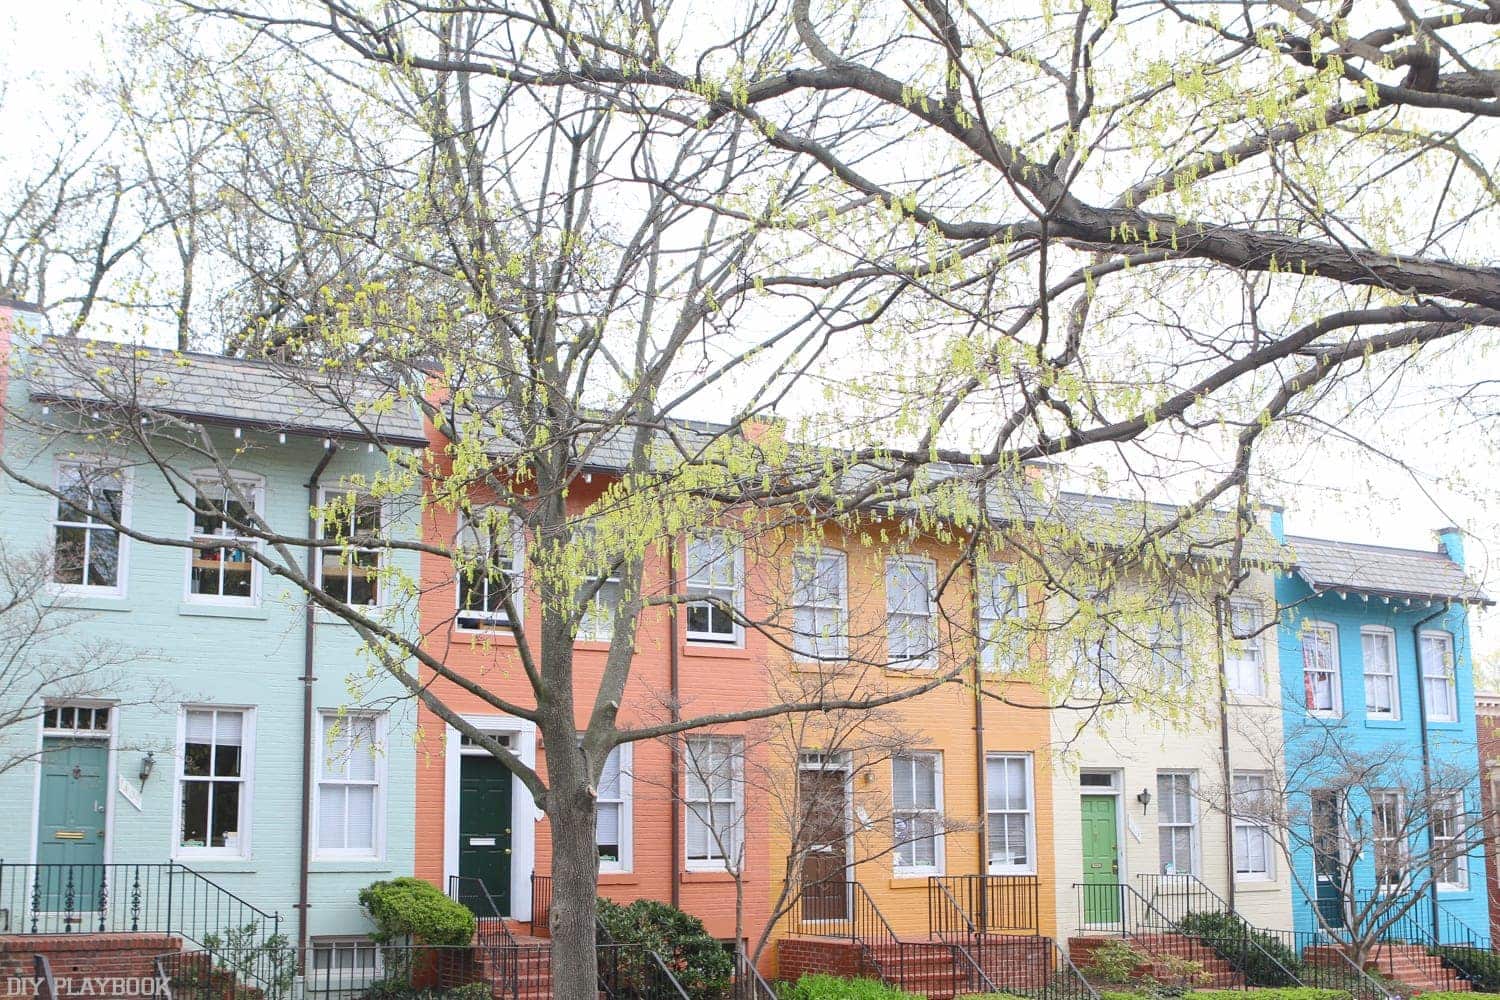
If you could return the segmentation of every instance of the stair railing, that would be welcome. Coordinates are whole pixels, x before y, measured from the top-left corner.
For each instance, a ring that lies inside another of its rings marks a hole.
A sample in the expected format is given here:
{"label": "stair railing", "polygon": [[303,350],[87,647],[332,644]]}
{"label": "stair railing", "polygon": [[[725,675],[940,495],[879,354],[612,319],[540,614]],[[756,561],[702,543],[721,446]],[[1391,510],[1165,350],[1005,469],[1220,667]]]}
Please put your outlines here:
{"label": "stair railing", "polygon": [[[954,944],[962,958],[971,968],[970,977],[984,993],[997,993],[1001,992],[984,970],[985,964],[983,960],[986,939],[942,880],[934,877],[929,879],[929,931],[942,940]],[[960,942],[949,941],[950,937],[960,937]]]}
{"label": "stair railing", "polygon": [[476,937],[481,948],[514,947],[519,944],[507,926],[503,915],[484,881],[479,878],[453,875],[449,878],[448,896],[468,908],[476,916]]}

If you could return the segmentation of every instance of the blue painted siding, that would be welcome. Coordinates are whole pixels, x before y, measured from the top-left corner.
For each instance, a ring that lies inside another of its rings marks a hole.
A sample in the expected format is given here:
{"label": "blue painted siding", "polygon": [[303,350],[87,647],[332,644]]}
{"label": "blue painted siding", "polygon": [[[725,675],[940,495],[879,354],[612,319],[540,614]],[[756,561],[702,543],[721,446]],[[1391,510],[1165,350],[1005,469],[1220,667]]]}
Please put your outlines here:
{"label": "blue painted siding", "polygon": [[[1420,629],[1450,633],[1453,642],[1458,722],[1428,722],[1432,759],[1437,767],[1465,768],[1476,776],[1464,792],[1467,806],[1477,812],[1480,808],[1472,662],[1467,610],[1461,605],[1447,607],[1357,595],[1317,594],[1300,578],[1283,574],[1277,582],[1277,601],[1283,611],[1278,637],[1283,689],[1284,726],[1288,760],[1300,760],[1330,736],[1357,753],[1374,753],[1393,745],[1400,749],[1402,763],[1410,762],[1407,787],[1420,788],[1421,676],[1413,628],[1432,616]],[[1314,718],[1305,710],[1302,630],[1308,622],[1326,622],[1336,628],[1342,710],[1338,718]],[[1394,634],[1400,710],[1400,720],[1367,717],[1361,629],[1370,626],[1389,628]],[[1480,934],[1486,931],[1488,920],[1484,856],[1480,847],[1467,856],[1467,890],[1439,890],[1439,908]],[[1294,916],[1296,930],[1311,931],[1317,927],[1312,907],[1302,888],[1314,885],[1312,852],[1304,847],[1295,851]],[[1375,889],[1374,859],[1367,853],[1353,862],[1353,879],[1356,893]],[[1291,841],[1305,846],[1311,840],[1310,831],[1302,830]],[[1369,802],[1351,802],[1350,810],[1368,815]],[[1426,923],[1429,911],[1422,906],[1413,917]],[[1291,811],[1294,817],[1305,818],[1305,809]]]}
{"label": "blue painted siding", "polygon": [[[110,786],[108,861],[163,862],[173,858],[180,720],[184,703],[254,709],[247,858],[181,860],[263,910],[279,912],[284,932],[296,940],[303,754],[303,665],[305,604],[291,585],[262,573],[258,608],[210,607],[186,603],[187,551],[126,541],[125,594],[117,599],[69,599],[86,615],[69,638],[80,643],[102,640],[136,651],[137,658],[93,696],[122,702],[116,711],[113,754],[116,779],[134,785],[143,755],[154,752],[157,766],[142,790],[139,808]],[[362,656],[352,628],[321,618],[316,628],[314,704],[321,710],[378,706],[386,718],[383,803],[384,854],[374,860],[312,861],[308,929],[312,936],[363,933],[368,928],[356,901],[357,890],[373,880],[412,873],[414,845],[415,707],[399,699],[401,688]],[[288,436],[286,443],[247,430],[240,441],[221,434],[220,447],[244,449],[234,469],[264,478],[264,510],[272,524],[296,534],[306,533],[308,510],[307,480],[322,454],[322,441]],[[0,773],[0,797],[9,818],[0,824],[0,859],[29,862],[34,856],[38,767],[30,762]],[[0,476],[0,532],[12,553],[50,547],[53,499]],[[182,538],[190,530],[189,513],[173,499],[157,471],[145,463],[131,472],[128,521],[138,529]],[[12,420],[3,432],[6,458],[31,477],[50,481],[59,454],[78,444],[45,441]],[[338,453],[322,478],[329,486],[342,476],[372,473],[384,459],[360,446]],[[42,731],[40,720],[0,732],[0,756],[35,751]],[[36,413],[18,379],[8,386],[9,406]],[[393,534],[411,537],[415,519],[394,521]],[[394,556],[414,579],[417,569],[414,553]]]}

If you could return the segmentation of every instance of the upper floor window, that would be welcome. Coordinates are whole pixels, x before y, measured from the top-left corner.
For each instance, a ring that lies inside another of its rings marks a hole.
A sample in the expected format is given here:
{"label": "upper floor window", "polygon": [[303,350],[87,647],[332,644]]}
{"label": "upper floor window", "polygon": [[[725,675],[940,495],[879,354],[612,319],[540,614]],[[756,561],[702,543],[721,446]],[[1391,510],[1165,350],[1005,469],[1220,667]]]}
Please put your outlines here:
{"label": "upper floor window", "polygon": [[721,530],[691,535],[688,539],[686,553],[686,586],[688,598],[693,600],[686,606],[686,635],[690,642],[732,644],[740,642],[740,627],[735,615],[742,607],[742,550],[730,533]]}
{"label": "upper floor window", "polygon": [[1265,697],[1266,685],[1262,638],[1260,633],[1264,623],[1259,603],[1251,600],[1234,600],[1229,603],[1228,613],[1230,634],[1227,638],[1225,660],[1226,678],[1229,689],[1236,693],[1252,697]]}
{"label": "upper floor window", "polygon": [[1457,700],[1452,636],[1445,632],[1425,631],[1420,634],[1420,664],[1422,676],[1422,692],[1426,709],[1427,720],[1431,722],[1453,722],[1458,720]]}
{"label": "upper floor window", "polygon": [[243,709],[223,709],[204,706],[186,709],[183,719],[183,736],[178,758],[180,763],[176,855],[238,857],[248,856],[250,816],[249,799],[251,725],[252,713]]}
{"label": "upper floor window", "polygon": [[524,613],[524,547],[522,529],[506,512],[491,508],[483,508],[461,516],[457,550],[457,627],[467,630],[479,630],[511,624],[509,607],[513,607],[518,620]]}
{"label": "upper floor window", "polygon": [[377,858],[383,855],[384,807],[384,718],[373,714],[351,714],[329,711],[320,714],[320,745],[315,806],[316,852],[319,857],[352,857]]}
{"label": "upper floor window", "polygon": [[1312,622],[1305,625],[1302,631],[1302,648],[1305,709],[1313,714],[1337,715],[1341,712],[1340,677],[1337,628],[1330,624]]}
{"label": "upper floor window", "polygon": [[125,540],[111,524],[123,524],[125,520],[125,476],[122,470],[70,461],[57,467],[57,488],[62,496],[56,503],[53,528],[52,581],[67,589],[117,595],[124,591],[123,560]]}
{"label": "upper floor window", "polygon": [[320,538],[337,544],[324,547],[319,562],[319,585],[336,600],[354,606],[378,606],[381,602],[381,571],[384,560],[384,548],[370,542],[380,536],[384,526],[384,511],[381,499],[365,494],[352,493],[343,495],[328,490],[322,497],[322,505],[326,508],[320,522]]}
{"label": "upper floor window", "polygon": [[243,533],[239,526],[250,523],[261,508],[262,489],[258,481],[237,479],[230,483],[214,479],[196,482],[192,518],[192,542],[211,546],[189,550],[188,597],[191,601],[233,604],[251,604],[257,597],[257,566],[250,554],[258,542]]}
{"label": "upper floor window", "polygon": [[893,846],[895,871],[899,875],[942,873],[942,783],[941,756],[936,753],[906,753],[893,756]]}
{"label": "upper floor window", "polygon": [[[576,638],[580,641],[607,642],[613,640],[616,618],[620,603],[622,586],[617,567],[619,563],[594,522],[585,522],[574,528],[574,544],[581,547],[588,572],[583,582],[579,599],[584,606]],[[584,596],[592,587],[592,596]]]}
{"label": "upper floor window", "polygon": [[1152,631],[1151,648],[1153,675],[1163,683],[1175,687],[1185,687],[1191,680],[1191,670],[1186,658],[1185,637],[1187,608],[1185,603],[1173,600],[1168,606],[1160,610]]}
{"label": "upper floor window", "polygon": [[744,823],[743,743],[740,739],[710,736],[689,736],[684,740],[685,794],[685,862],[690,869],[729,869],[738,864]]}
{"label": "upper floor window", "polygon": [[1023,666],[1027,658],[1028,645],[1025,631],[1016,629],[1017,624],[1023,622],[1026,612],[1024,589],[1009,579],[1004,567],[992,567],[979,575],[978,602],[979,647],[980,667],[987,671],[997,671],[1016,661]]}
{"label": "upper floor window", "polygon": [[799,660],[841,659],[847,656],[847,587],[846,562],[843,553],[830,550],[817,550],[809,553],[798,553],[793,560],[794,580],[793,593],[794,621],[793,650]]}
{"label": "upper floor window", "polygon": [[937,637],[934,590],[935,586],[935,568],[930,560],[910,557],[893,557],[886,561],[885,582],[889,662],[891,666],[905,668],[933,665]]}
{"label": "upper floor window", "polygon": [[1396,719],[1400,718],[1399,691],[1394,634],[1392,630],[1382,627],[1368,626],[1360,630],[1364,677],[1366,715],[1371,718]]}

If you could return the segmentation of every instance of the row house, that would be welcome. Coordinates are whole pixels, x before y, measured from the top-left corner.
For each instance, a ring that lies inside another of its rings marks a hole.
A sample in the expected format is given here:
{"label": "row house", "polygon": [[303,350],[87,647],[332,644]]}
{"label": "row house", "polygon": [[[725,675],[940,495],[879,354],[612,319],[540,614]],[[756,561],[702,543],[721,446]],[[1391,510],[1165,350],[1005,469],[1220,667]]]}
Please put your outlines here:
{"label": "row house", "polygon": [[[819,696],[921,693],[869,712],[831,711],[721,726],[617,747],[598,784],[599,895],[666,900],[700,917],[714,937],[762,949],[766,973],[861,968],[853,927],[879,925],[895,949],[937,940],[1078,941],[1131,926],[1131,913],[1225,907],[1264,929],[1329,929],[1342,899],[1397,885],[1353,836],[1405,802],[1300,787],[1319,738],[1371,753],[1397,745],[1428,764],[1379,791],[1416,787],[1444,761],[1474,769],[1476,732],[1466,608],[1486,599],[1466,578],[1456,534],[1436,554],[1286,537],[1277,510],[1243,542],[1246,573],[1229,578],[1233,522],[1217,515],[1194,521],[1153,566],[1114,565],[1110,556],[1179,515],[1177,509],[1059,492],[1031,469],[1012,496],[991,500],[981,540],[895,509],[850,525],[763,532],[747,520],[674,533],[647,550],[631,671],[619,718],[624,727]],[[301,946],[311,966],[374,962],[356,892],[374,880],[412,873],[454,892],[477,883],[512,928],[546,933],[552,830],[521,781],[419,702],[372,657],[372,639],[313,605],[290,580],[257,564],[215,511],[256,517],[294,544],[342,516],[356,532],[390,541],[306,558],[306,572],[466,680],[517,706],[532,704],[513,629],[540,616],[527,528],[478,518],[494,496],[440,497],[453,458],[442,432],[410,402],[374,404],[375,388],[331,377],[287,379],[280,364],[71,342],[71,363],[40,349],[38,320],[12,309],[0,454],[10,470],[0,488],[6,550],[46,553],[45,608],[73,616],[66,639],[123,657],[82,685],[38,685],[22,724],[1,727],[0,801],[30,803],[25,822],[0,825],[0,931],[121,929],[123,879],[199,880]],[[414,664],[410,677],[545,776],[548,753],[532,723]],[[590,705],[605,668],[619,583],[602,579],[572,645],[579,706]],[[1482,851],[1450,848],[1435,896],[1447,916],[1482,927],[1486,902]],[[592,450],[566,503],[581,519],[619,477],[628,458],[607,445]],[[161,422],[101,437],[95,411],[118,395],[127,380]],[[1428,838],[1447,839],[1479,805],[1477,784],[1463,786]],[[173,468],[232,474],[233,491],[202,496],[192,475],[163,478],[156,464],[166,450]],[[417,454],[428,477],[400,495],[369,488]],[[483,574],[399,543],[420,540],[479,552]],[[1029,553],[1050,546],[1077,565],[1060,578],[1028,568]],[[88,883],[49,883],[45,878],[98,865]],[[189,550],[171,540],[223,536],[222,548]],[[728,427],[684,423],[678,433],[712,439]],[[1322,809],[1345,834],[1328,842],[1316,828]],[[100,524],[98,514],[121,518],[139,539]]]}

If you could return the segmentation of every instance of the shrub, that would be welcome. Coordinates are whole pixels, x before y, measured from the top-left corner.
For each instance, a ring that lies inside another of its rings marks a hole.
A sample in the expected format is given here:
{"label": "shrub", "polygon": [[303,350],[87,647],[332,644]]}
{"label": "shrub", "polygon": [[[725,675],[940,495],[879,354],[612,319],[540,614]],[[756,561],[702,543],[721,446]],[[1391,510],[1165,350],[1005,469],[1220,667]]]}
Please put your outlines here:
{"label": "shrub", "polygon": [[1123,941],[1108,941],[1095,949],[1092,953],[1085,971],[1089,979],[1101,982],[1114,983],[1128,983],[1138,968],[1146,963],[1146,956]]}
{"label": "shrub", "polygon": [[425,944],[441,946],[462,946],[470,943],[475,929],[475,918],[467,908],[448,897],[430,883],[411,877],[376,882],[359,891],[359,902],[376,926],[375,941],[385,944],[404,937],[411,937]]}
{"label": "shrub", "polygon": [[[658,954],[683,988],[695,1000],[708,1000],[726,995],[731,986],[734,960],[721,942],[708,935],[701,920],[669,905],[655,900],[638,899],[624,906],[602,898],[597,901],[597,913],[604,930],[617,944],[640,946]],[[632,955],[621,954],[622,973],[645,981],[645,970],[634,968],[636,961]]]}
{"label": "shrub", "polygon": [[1199,937],[1222,959],[1244,974],[1247,985],[1259,987],[1294,987],[1300,964],[1294,952],[1274,936],[1252,928],[1237,914],[1201,912],[1186,915],[1175,924],[1181,932]]}
{"label": "shrub", "polygon": [[362,1000],[492,1000],[491,987],[484,983],[470,983],[450,989],[422,988],[414,987],[404,981],[389,979],[374,982],[362,993]]}
{"label": "shrub", "polygon": [[[1474,990],[1490,993],[1500,992],[1500,955],[1492,951],[1462,946],[1446,945],[1429,949],[1430,953],[1445,959],[1469,977]],[[1435,996],[1440,994],[1432,993],[1423,996]]]}
{"label": "shrub", "polygon": [[917,997],[873,979],[851,979],[822,974],[806,974],[794,983],[779,984],[777,991],[779,1000],[921,1000]]}
{"label": "shrub", "polygon": [[1239,990],[1218,990],[1196,991],[1190,995],[1191,1000],[1246,1000],[1249,996],[1257,1000],[1352,1000],[1352,994],[1344,990],[1327,989],[1308,987],[1286,987],[1276,988],[1255,989],[1249,994]]}

